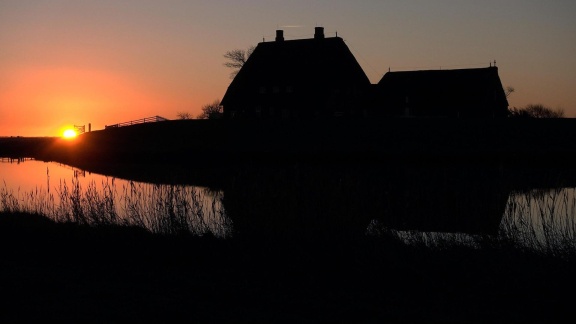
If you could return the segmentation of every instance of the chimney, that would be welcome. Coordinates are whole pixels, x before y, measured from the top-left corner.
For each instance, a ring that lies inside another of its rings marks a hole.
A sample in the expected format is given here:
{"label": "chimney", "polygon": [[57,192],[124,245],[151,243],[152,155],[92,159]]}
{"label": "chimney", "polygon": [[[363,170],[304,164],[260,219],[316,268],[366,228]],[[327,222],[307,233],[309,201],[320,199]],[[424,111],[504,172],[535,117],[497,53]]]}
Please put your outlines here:
{"label": "chimney", "polygon": [[324,39],[324,28],[322,27],[315,27],[315,31],[314,38],[317,39]]}
{"label": "chimney", "polygon": [[280,42],[284,41],[283,30],[276,30],[276,42]]}

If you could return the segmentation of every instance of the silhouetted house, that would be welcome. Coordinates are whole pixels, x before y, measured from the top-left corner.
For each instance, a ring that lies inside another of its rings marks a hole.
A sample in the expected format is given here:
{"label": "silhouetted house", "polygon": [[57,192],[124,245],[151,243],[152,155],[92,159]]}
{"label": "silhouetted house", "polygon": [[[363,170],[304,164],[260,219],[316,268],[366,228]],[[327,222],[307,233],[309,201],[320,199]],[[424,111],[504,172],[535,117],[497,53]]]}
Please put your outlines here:
{"label": "silhouetted house", "polygon": [[225,118],[272,119],[306,119],[344,117],[348,119],[359,117],[439,117],[462,118],[498,118],[508,116],[508,103],[496,67],[466,69],[387,72],[377,85],[372,85],[349,49],[340,37],[325,38],[323,27],[316,27],[314,39],[284,40],[283,30],[277,30],[275,42],[260,42],[229,86],[221,102]]}
{"label": "silhouetted house", "polygon": [[276,41],[259,43],[244,65],[230,84],[221,102],[225,118],[293,119],[329,118],[338,117],[354,118],[363,114],[371,84],[369,80],[341,37],[325,37],[323,27],[316,27],[314,39],[284,40],[283,30],[276,30]]}
{"label": "silhouetted house", "polygon": [[496,66],[486,68],[443,70],[435,70],[392,72],[387,72],[375,87],[375,104],[372,113],[379,116],[428,117],[483,118],[498,118],[507,116],[508,103]]}

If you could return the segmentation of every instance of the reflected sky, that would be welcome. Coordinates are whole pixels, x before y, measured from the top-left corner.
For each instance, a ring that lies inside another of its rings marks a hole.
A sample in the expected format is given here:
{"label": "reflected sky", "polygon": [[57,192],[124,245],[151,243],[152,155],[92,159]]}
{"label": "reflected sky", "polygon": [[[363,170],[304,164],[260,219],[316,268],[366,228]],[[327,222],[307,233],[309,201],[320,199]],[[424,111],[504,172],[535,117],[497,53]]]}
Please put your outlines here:
{"label": "reflected sky", "polygon": [[[106,208],[106,198],[113,197],[113,207],[119,218],[127,220],[132,224],[142,226],[154,232],[165,232],[166,216],[175,217],[183,214],[187,230],[199,235],[211,233],[219,237],[232,236],[233,226],[232,221],[224,210],[224,191],[189,185],[154,184],[134,181],[88,172],[63,164],[30,160],[21,162],[4,160],[0,164],[0,210],[9,209],[10,201],[7,197],[14,197],[21,208],[27,211],[41,210],[57,218],[62,216],[58,206],[62,205],[62,197],[71,194],[76,187],[82,192],[83,201],[99,208]],[[576,188],[572,187],[514,190],[508,197],[497,234],[498,238],[535,250],[556,251],[576,248]],[[426,232],[393,229],[385,220],[386,214],[381,220],[374,219],[367,226],[367,233],[373,235],[394,232],[396,236],[404,241],[431,246],[440,246],[448,242],[467,245],[482,245],[482,235],[460,233]],[[238,201],[240,208],[251,210],[247,205],[256,203],[261,197],[252,193]],[[268,227],[252,224],[259,219],[253,209],[246,221],[246,225],[261,231]],[[268,211],[280,208],[287,202],[275,201]],[[259,220],[270,220],[277,216],[268,213]],[[421,198],[415,197],[408,199],[416,203]],[[246,187],[241,185],[238,190],[245,191]],[[327,202],[337,207],[339,202]],[[359,211],[348,211],[352,216]],[[325,229],[330,228],[325,224],[320,224]],[[299,189],[295,195],[303,195]],[[284,211],[295,211],[284,207]],[[378,212],[385,213],[386,208]],[[467,217],[465,213],[458,217]],[[307,196],[301,199],[311,199]]]}
{"label": "reflected sky", "polygon": [[[186,224],[191,232],[202,235],[208,232],[220,237],[230,236],[230,225],[224,213],[221,203],[222,193],[202,187],[187,185],[156,184],[126,180],[84,171],[64,164],[31,160],[22,162],[6,160],[0,163],[0,198],[0,210],[5,209],[15,204],[28,211],[42,211],[61,221],[66,221],[61,207],[71,203],[70,198],[77,187],[81,194],[80,203],[85,207],[104,208],[107,203],[113,207],[119,218],[128,220],[130,224],[142,226],[154,232],[163,232],[167,226],[162,219],[167,213],[187,217]],[[97,213],[101,211],[86,208],[84,214]]]}

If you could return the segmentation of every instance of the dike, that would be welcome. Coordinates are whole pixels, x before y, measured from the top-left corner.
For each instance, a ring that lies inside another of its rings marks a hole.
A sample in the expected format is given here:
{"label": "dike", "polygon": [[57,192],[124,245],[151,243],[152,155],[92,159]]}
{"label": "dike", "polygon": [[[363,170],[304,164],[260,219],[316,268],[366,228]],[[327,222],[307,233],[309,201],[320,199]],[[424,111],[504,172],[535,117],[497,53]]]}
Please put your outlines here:
{"label": "dike", "polygon": [[142,124],[94,131],[82,134],[73,140],[50,138],[32,140],[19,138],[4,138],[0,143],[0,154],[8,151],[12,156],[21,155],[47,161],[55,161],[78,166],[124,164],[129,163],[170,164],[177,163],[189,166],[219,166],[245,162],[280,163],[293,160],[304,161],[341,161],[345,163],[357,161],[391,161],[452,163],[456,162],[520,164],[570,166],[576,161],[576,119],[437,119],[415,118],[414,119],[295,121],[201,120],[181,120]]}

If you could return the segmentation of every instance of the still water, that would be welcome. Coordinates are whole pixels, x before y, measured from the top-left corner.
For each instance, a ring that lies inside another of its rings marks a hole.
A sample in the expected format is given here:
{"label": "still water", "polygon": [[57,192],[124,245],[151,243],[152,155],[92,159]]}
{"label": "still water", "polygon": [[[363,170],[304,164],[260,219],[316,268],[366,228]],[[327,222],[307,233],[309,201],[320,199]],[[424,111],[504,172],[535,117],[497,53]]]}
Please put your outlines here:
{"label": "still water", "polygon": [[230,236],[231,224],[225,214],[221,204],[222,192],[211,190],[205,187],[177,184],[159,184],[135,181],[89,172],[60,163],[29,160],[14,160],[4,159],[0,164],[0,210],[19,210],[42,213],[58,221],[74,221],[84,223],[116,223],[139,226],[158,233],[180,230],[189,231],[198,235],[210,233],[218,237]]}
{"label": "still water", "polygon": [[521,177],[509,177],[501,169],[455,168],[402,168],[379,165],[369,170],[365,166],[330,169],[325,166],[309,167],[305,166],[241,168],[230,175],[224,185],[217,189],[187,184],[154,183],[120,178],[86,171],[59,163],[30,160],[18,161],[4,159],[0,164],[0,210],[19,210],[42,213],[58,221],[73,221],[83,223],[113,223],[140,226],[153,232],[168,233],[187,231],[199,235],[210,233],[218,237],[229,237],[236,233],[256,236],[293,237],[338,235],[392,233],[405,241],[434,246],[447,241],[476,245],[487,235],[538,250],[561,249],[576,249],[576,187],[565,182],[561,185],[548,181],[526,185]]}

